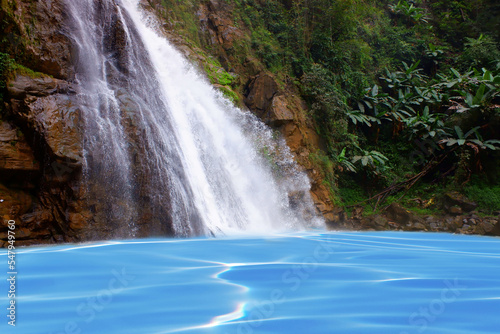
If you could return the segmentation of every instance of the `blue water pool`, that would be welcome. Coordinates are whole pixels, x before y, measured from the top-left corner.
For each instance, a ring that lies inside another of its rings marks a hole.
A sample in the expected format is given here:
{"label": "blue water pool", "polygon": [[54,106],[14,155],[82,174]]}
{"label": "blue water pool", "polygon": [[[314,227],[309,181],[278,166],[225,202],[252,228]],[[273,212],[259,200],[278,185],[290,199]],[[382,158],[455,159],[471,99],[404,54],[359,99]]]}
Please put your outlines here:
{"label": "blue water pool", "polygon": [[[21,249],[17,253],[16,302],[16,327],[8,326],[8,282],[4,278],[0,285],[0,304],[3,311],[0,333],[58,333],[142,333],[288,333],[395,333],[399,334],[418,333],[440,334],[449,333],[500,333],[500,238],[440,234],[383,232],[363,233],[316,232],[258,237],[214,239],[149,239]],[[1,250],[0,260],[7,273],[7,252]]]}

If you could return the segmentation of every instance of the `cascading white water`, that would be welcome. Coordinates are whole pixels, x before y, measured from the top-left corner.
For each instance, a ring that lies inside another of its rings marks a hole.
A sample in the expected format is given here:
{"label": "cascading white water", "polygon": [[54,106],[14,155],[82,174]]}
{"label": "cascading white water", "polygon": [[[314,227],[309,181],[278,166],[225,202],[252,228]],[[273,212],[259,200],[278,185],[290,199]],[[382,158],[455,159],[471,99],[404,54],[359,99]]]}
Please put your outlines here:
{"label": "cascading white water", "polygon": [[[231,234],[243,231],[257,233],[319,225],[321,221],[315,216],[309,193],[310,184],[304,173],[300,172],[283,140],[274,138],[272,131],[254,116],[235,107],[208,83],[206,79],[164,38],[154,30],[154,19],[139,10],[139,0],[67,0],[69,10],[74,21],[71,34],[78,51],[77,70],[85,122],[85,167],[90,196],[95,195],[104,189],[109,210],[107,220],[121,222],[129,232],[139,228],[134,222],[139,219],[149,219],[170,225],[176,235],[211,234]],[[301,194],[301,204],[290,204],[290,195]],[[160,233],[169,229],[158,227],[152,233]]]}

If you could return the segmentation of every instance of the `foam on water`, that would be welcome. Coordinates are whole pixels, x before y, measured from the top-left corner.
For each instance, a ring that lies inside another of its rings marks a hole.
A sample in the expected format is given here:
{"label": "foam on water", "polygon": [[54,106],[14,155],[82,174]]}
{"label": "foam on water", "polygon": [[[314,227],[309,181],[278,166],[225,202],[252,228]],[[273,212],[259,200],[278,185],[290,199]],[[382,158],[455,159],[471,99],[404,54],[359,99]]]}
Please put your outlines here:
{"label": "foam on water", "polygon": [[[498,333],[500,317],[500,238],[438,234],[382,232],[378,233],[317,233],[278,234],[266,237],[210,239],[168,239],[113,241],[98,244],[76,245],[24,249],[18,253],[18,321],[15,329],[8,328],[6,319],[0,323],[0,332],[21,334],[66,333],[67,328],[76,328],[68,333],[165,333],[298,333],[375,333],[489,334]],[[5,311],[8,302],[5,294],[0,294],[0,304]],[[1,281],[0,291],[7,291],[6,282]],[[1,251],[0,261],[6,262],[6,252]]]}

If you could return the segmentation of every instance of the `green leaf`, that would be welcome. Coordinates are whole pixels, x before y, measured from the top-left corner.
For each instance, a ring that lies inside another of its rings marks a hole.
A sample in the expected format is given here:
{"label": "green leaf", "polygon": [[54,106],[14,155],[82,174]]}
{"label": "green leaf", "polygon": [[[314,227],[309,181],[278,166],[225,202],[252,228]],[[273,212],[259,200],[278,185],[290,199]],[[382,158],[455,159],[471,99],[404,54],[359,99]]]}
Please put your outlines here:
{"label": "green leaf", "polygon": [[398,91],[398,98],[399,100],[403,100],[404,98],[404,94],[402,90],[400,88]]}
{"label": "green leaf", "polygon": [[476,105],[480,105],[483,99],[485,91],[486,86],[484,85],[486,84],[481,84],[478,90],[477,91],[475,96],[473,100],[475,106]]}
{"label": "green leaf", "polygon": [[356,172],[356,168],[355,167],[350,161],[344,160],[343,162],[342,160],[342,165],[348,169],[348,170],[352,172]]}
{"label": "green leaf", "polygon": [[423,116],[425,116],[427,118],[429,115],[429,107],[427,106],[426,105],[423,111]]}
{"label": "green leaf", "polygon": [[346,147],[344,147],[341,152],[339,156],[340,159],[341,157],[342,161],[345,157],[346,151]]}
{"label": "green leaf", "polygon": [[492,72],[487,70],[486,70],[483,76],[483,80],[490,81],[494,80],[493,79]]}
{"label": "green leaf", "polygon": [[453,139],[449,139],[442,142],[446,142],[447,146],[451,146],[456,144],[457,142],[457,140]]}
{"label": "green leaf", "polygon": [[462,77],[461,76],[459,72],[453,68],[450,69],[454,75],[458,78]]}
{"label": "green leaf", "polygon": [[478,130],[479,129],[481,128],[479,127],[475,127],[473,130],[473,131],[475,134],[477,139],[481,141],[483,141],[483,139],[481,135]]}
{"label": "green leaf", "polygon": [[477,133],[475,134],[479,135],[477,132],[477,131],[480,127],[478,126],[476,127],[475,127],[467,132],[468,133],[464,134],[466,135],[460,138],[467,138],[473,133]]}
{"label": "green leaf", "polygon": [[471,142],[477,145],[482,147],[484,144],[484,143],[479,140],[475,139],[471,139],[473,140],[468,140]]}
{"label": "green leaf", "polygon": [[361,112],[364,113],[365,111],[364,105],[360,102],[358,102],[358,107]]}
{"label": "green leaf", "polygon": [[410,74],[412,72],[417,68],[420,63],[420,60],[417,61],[417,62],[413,64],[410,68],[407,69],[406,74]]}
{"label": "green leaf", "polygon": [[378,92],[379,90],[377,85],[374,85],[372,89],[372,96],[377,96],[378,94]]}
{"label": "green leaf", "polygon": [[467,93],[465,100],[467,104],[469,107],[473,107],[475,106],[474,101],[474,97],[469,93]]}

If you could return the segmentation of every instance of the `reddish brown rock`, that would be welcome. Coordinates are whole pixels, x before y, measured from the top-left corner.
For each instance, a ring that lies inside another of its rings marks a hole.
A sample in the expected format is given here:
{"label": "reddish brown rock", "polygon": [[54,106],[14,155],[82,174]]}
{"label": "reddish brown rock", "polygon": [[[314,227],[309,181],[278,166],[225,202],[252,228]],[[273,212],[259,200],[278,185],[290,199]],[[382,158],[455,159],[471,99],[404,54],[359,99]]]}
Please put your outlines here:
{"label": "reddish brown rock", "polygon": [[493,225],[493,227],[488,234],[491,235],[496,236],[500,236],[500,223],[497,219],[497,221],[490,220],[492,221],[487,222],[491,225]]}
{"label": "reddish brown rock", "polygon": [[448,209],[448,212],[453,215],[461,215],[463,212],[461,207],[457,206],[453,206]]}
{"label": "reddish brown rock", "polygon": [[230,2],[215,0],[211,0],[201,5],[198,14],[202,31],[205,35],[207,42],[211,45],[220,46],[226,51],[231,49],[235,40],[242,37],[242,32],[234,26],[231,11],[232,7]]}
{"label": "reddish brown rock", "polygon": [[263,71],[264,71],[264,67],[255,57],[249,56],[245,59],[243,66],[247,72],[250,76],[254,76]]}
{"label": "reddish brown rock", "polygon": [[31,78],[26,76],[18,75],[12,80],[8,82],[9,96],[12,97],[12,113],[16,116],[21,119],[24,126],[31,129],[42,136],[52,155],[60,159],[68,159],[75,163],[80,163],[81,159],[82,149],[81,145],[82,141],[81,132],[79,127],[81,123],[81,113],[76,102],[71,95],[66,94],[70,91],[69,84],[60,80],[48,78]]}
{"label": "reddish brown rock", "polygon": [[394,201],[386,210],[386,214],[389,219],[395,222],[400,225],[405,225],[409,223],[411,223],[413,216],[410,211],[409,211]]}
{"label": "reddish brown rock", "polygon": [[65,32],[65,4],[63,0],[40,1],[31,1],[11,0],[9,1],[4,1],[0,9],[0,17],[2,17],[9,31],[8,39],[10,39],[9,52],[13,54],[18,54],[23,61],[29,64],[31,69],[51,75],[58,78],[65,79],[70,78],[74,76],[74,71],[71,65],[71,41]]}
{"label": "reddish brown rock", "polygon": [[40,169],[39,163],[36,160],[32,150],[21,131],[9,122],[3,121],[0,125],[0,170],[12,170],[35,171]]}
{"label": "reddish brown rock", "polygon": [[286,140],[287,144],[293,152],[295,152],[299,151],[302,146],[303,148],[303,139],[304,139],[299,127],[294,123],[287,123],[282,130],[282,132]]}
{"label": "reddish brown rock", "polygon": [[333,214],[334,208],[332,201],[331,201],[328,189],[322,184],[313,183],[311,190],[311,196],[316,207],[319,212],[325,219],[327,223],[335,221],[335,215]]}
{"label": "reddish brown rock", "polygon": [[[81,176],[82,144],[82,135],[80,129],[81,115],[76,102],[73,88],[67,82],[45,76],[34,78],[24,75],[16,75],[8,83],[8,114],[12,121],[0,123],[0,170],[3,169],[0,182],[0,215],[7,219],[15,220],[19,228],[17,236],[22,245],[49,243],[57,241],[76,241],[82,238],[84,228],[90,228],[81,215],[75,215],[74,208],[79,206],[74,204],[82,201],[78,189]],[[29,141],[23,134],[28,134]]]}
{"label": "reddish brown rock", "polygon": [[0,183],[0,217],[2,217],[0,224],[0,230],[7,230],[7,221],[12,220],[18,220],[20,216],[31,210],[33,204],[33,200],[29,193],[20,189],[10,188]]}
{"label": "reddish brown rock", "polygon": [[268,124],[275,126],[280,126],[286,123],[292,122],[294,119],[294,115],[288,106],[286,98],[284,95],[278,95],[273,97],[269,111],[263,120]]}
{"label": "reddish brown rock", "polygon": [[245,99],[245,104],[261,118],[265,118],[265,114],[270,106],[271,106],[274,95],[278,92],[278,86],[276,82],[270,74],[262,73],[251,79],[248,85],[247,89],[247,93]]}
{"label": "reddish brown rock", "polygon": [[451,208],[458,207],[464,212],[471,212],[477,208],[477,204],[471,201],[466,198],[461,194],[457,192],[450,192],[445,194],[441,200],[443,208],[449,212],[453,214],[461,214],[454,212],[450,212],[450,210],[455,211],[459,211]]}
{"label": "reddish brown rock", "polygon": [[494,229],[495,225],[494,225],[489,222],[480,222],[478,225],[484,230],[486,234],[492,232]]}
{"label": "reddish brown rock", "polygon": [[67,81],[57,79],[46,76],[37,77],[33,78],[26,75],[21,75],[17,74],[13,80],[9,80],[8,89],[9,97],[13,99],[22,100],[28,95],[41,97],[59,93],[63,94],[74,93],[74,90]]}

